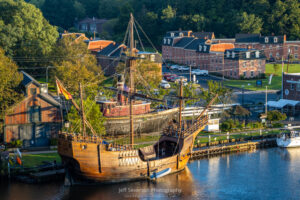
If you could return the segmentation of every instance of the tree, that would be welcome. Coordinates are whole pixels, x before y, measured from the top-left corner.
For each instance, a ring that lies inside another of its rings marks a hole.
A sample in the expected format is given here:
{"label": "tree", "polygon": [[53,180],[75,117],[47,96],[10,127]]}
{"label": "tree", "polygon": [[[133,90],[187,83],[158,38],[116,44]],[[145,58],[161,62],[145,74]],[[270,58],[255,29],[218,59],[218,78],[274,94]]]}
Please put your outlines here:
{"label": "tree", "polygon": [[248,14],[245,12],[241,13],[243,14],[239,14],[237,19],[238,19],[237,25],[241,32],[246,33],[259,33],[261,32],[263,23],[261,18],[257,17],[253,14]]}
{"label": "tree", "polygon": [[269,111],[267,114],[267,120],[269,120],[272,124],[272,122],[276,122],[284,120],[287,118],[286,114],[280,112],[276,110],[272,110],[274,111]]}
{"label": "tree", "polygon": [[[95,131],[99,136],[104,135],[106,134],[105,127],[104,128],[105,118],[102,114],[99,107],[94,100],[90,98],[86,98],[86,100],[84,100],[84,107],[86,119],[87,119]],[[81,119],[77,111],[73,106],[67,116],[67,119],[70,121],[71,127],[70,127],[72,131],[80,131],[79,127],[81,126],[80,121]],[[87,132],[90,136],[92,134],[89,128],[87,128]],[[78,104],[79,106],[79,102],[78,100]]]}
{"label": "tree", "polygon": [[208,104],[218,93],[218,99],[213,103],[216,104],[220,102],[224,103],[228,103],[231,101],[232,91],[231,89],[224,87],[223,87],[221,83],[216,81],[208,81],[208,89],[206,90],[202,88],[201,89],[202,93],[201,96]]}
{"label": "tree", "polygon": [[87,48],[87,45],[81,40],[75,40],[75,36],[67,36],[57,42],[57,46],[52,53],[53,57],[57,57],[57,60],[52,64],[56,67],[54,73],[63,83],[67,90],[72,93],[78,95],[79,88],[78,84],[79,82],[83,84],[88,95],[94,97],[97,93],[99,83],[103,80],[104,76],[100,66],[97,66],[97,62],[95,56],[91,54]]}
{"label": "tree", "polygon": [[174,9],[169,5],[168,4],[167,8],[166,8],[162,10],[162,14],[161,19],[167,22],[169,22],[173,19],[175,18],[176,14],[176,10]]}
{"label": "tree", "polygon": [[276,75],[278,71],[280,67],[280,65],[278,64],[273,64],[273,68]]}
{"label": "tree", "polygon": [[1,101],[0,108],[0,132],[2,132],[2,128],[4,117],[4,115],[8,108],[17,102],[23,97],[21,89],[20,84],[22,80],[22,75],[18,72],[18,68],[16,64],[9,58],[5,56],[4,50],[0,49],[0,103]]}
{"label": "tree", "polygon": [[55,25],[61,27],[66,30],[74,25],[74,21],[77,13],[75,11],[74,5],[74,1],[72,0],[46,0],[41,8],[41,9],[46,19],[47,18],[48,19],[50,23]]}
{"label": "tree", "polygon": [[48,54],[52,49],[58,37],[58,33],[55,27],[51,26],[48,22],[43,16],[40,10],[33,5],[25,2],[21,0],[16,1],[12,0],[2,0],[0,3],[0,46],[4,49],[5,53],[11,57],[14,57],[14,59],[18,64],[23,66],[29,63],[32,67],[38,60],[46,61],[41,59]]}

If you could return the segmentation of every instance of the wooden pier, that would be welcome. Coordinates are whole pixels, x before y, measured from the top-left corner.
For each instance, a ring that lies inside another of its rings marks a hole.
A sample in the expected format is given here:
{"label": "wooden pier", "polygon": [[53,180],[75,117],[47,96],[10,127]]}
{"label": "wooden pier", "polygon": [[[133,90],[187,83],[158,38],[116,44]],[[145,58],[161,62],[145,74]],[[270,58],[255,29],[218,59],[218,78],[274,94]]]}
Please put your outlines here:
{"label": "wooden pier", "polygon": [[208,157],[213,155],[217,155],[225,153],[237,152],[250,151],[259,148],[275,147],[277,146],[276,141],[276,139],[263,139],[265,140],[252,141],[233,143],[229,143],[221,145],[215,146],[203,147],[199,149],[197,149],[192,152],[191,159],[195,159],[204,157]]}

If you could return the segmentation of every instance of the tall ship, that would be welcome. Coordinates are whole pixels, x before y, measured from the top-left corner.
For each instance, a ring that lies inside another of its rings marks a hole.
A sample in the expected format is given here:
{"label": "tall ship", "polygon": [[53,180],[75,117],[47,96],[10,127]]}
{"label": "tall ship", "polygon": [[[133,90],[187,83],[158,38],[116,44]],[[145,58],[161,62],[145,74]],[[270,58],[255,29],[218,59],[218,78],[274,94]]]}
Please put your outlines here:
{"label": "tall ship", "polygon": [[[129,123],[130,108],[130,104],[128,100],[128,92],[125,87],[125,83],[124,76],[120,75],[118,77],[117,88],[107,88],[107,89],[113,90],[117,93],[115,98],[109,99],[104,96],[97,97],[96,102],[100,107],[100,109],[103,115],[107,119],[105,123],[106,133],[113,136],[120,135],[125,135],[129,132],[130,128]],[[151,99],[144,100],[140,99],[133,102],[133,115],[135,115],[134,128],[136,133],[146,133],[157,132],[161,131],[168,125],[168,121],[174,118],[178,115],[178,107],[170,108],[166,107],[163,109],[151,109]]]}
{"label": "tall ship", "polygon": [[282,132],[276,140],[278,146],[281,147],[287,148],[290,147],[300,147],[300,135],[299,131],[298,131],[291,129],[286,129],[282,131]]}
{"label": "tall ship", "polygon": [[[101,135],[96,133],[91,125],[87,120],[84,113],[82,98],[82,87],[80,86],[81,107],[71,98],[69,98],[77,110],[81,117],[82,125],[80,134],[62,132],[58,137],[58,152],[66,169],[66,183],[71,185],[85,183],[109,183],[147,179],[156,179],[166,175],[178,172],[185,168],[191,156],[195,139],[198,133],[205,128],[208,122],[207,112],[209,108],[218,96],[216,95],[191,125],[183,123],[181,111],[183,106],[183,81],[181,81],[179,91],[179,99],[178,120],[169,121],[169,126],[165,128],[157,142],[152,145],[139,148],[134,144],[134,126],[135,116],[133,111],[135,99],[149,99],[159,101],[158,99],[151,98],[146,95],[135,93],[134,86],[134,80],[132,74],[136,65],[136,58],[134,50],[133,37],[133,26],[134,20],[132,15],[129,23],[131,28],[130,37],[130,49],[126,61],[126,65],[129,70],[130,76],[129,91],[122,91],[128,95],[129,109],[130,145],[121,145],[116,142],[109,143],[104,140]],[[57,80],[60,93],[68,94],[61,82]],[[87,136],[86,128],[89,128],[92,134]]]}

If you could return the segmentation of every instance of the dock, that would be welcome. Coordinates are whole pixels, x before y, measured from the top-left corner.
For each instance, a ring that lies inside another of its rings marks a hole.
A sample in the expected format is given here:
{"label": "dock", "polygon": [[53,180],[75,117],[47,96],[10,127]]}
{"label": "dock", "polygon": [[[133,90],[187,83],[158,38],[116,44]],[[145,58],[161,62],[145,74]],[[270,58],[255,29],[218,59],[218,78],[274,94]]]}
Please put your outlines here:
{"label": "dock", "polygon": [[239,142],[222,144],[214,146],[208,146],[199,148],[195,148],[193,152],[192,151],[191,159],[196,159],[200,158],[205,157],[227,153],[238,152],[249,151],[254,150],[260,148],[264,148],[275,147],[277,146],[275,137],[270,139],[257,140],[251,141]]}

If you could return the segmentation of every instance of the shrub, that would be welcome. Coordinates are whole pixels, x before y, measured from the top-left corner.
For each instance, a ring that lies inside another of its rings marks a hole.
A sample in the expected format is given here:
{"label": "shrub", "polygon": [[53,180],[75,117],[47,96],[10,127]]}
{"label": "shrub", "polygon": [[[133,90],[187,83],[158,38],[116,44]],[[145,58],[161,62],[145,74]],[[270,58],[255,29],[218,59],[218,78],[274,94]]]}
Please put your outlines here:
{"label": "shrub", "polygon": [[22,147],[22,141],[20,140],[15,140],[11,142],[12,147],[17,147],[18,148]]}
{"label": "shrub", "polygon": [[284,124],[280,123],[275,123],[271,126],[274,128],[283,128],[284,126]]}
{"label": "shrub", "polygon": [[51,138],[50,141],[50,145],[53,146],[57,146],[58,142],[56,138]]}

